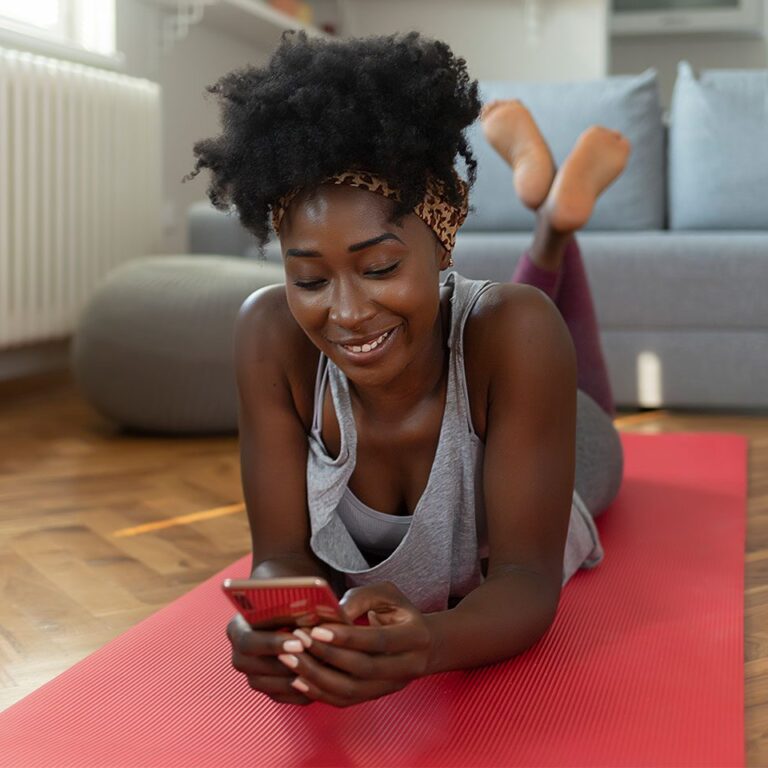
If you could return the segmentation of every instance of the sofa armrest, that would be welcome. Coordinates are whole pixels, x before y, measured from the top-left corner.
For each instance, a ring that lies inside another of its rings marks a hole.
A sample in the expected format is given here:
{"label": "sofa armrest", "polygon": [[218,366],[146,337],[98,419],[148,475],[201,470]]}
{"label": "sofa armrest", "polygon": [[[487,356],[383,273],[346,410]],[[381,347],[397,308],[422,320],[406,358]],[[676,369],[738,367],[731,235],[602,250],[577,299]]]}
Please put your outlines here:
{"label": "sofa armrest", "polygon": [[190,253],[201,253],[240,256],[245,256],[248,249],[255,245],[255,241],[252,235],[242,227],[237,213],[228,213],[217,210],[207,201],[201,201],[192,204],[187,211],[187,225]]}

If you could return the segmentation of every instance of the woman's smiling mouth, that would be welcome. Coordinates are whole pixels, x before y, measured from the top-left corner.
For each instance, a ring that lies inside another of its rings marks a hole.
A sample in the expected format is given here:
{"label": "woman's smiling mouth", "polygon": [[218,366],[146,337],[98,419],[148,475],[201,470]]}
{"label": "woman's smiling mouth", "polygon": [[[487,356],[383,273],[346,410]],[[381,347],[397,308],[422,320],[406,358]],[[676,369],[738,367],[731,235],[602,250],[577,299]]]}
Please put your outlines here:
{"label": "woman's smiling mouth", "polygon": [[370,338],[364,341],[357,340],[353,343],[334,342],[339,349],[343,352],[345,357],[357,363],[371,362],[380,357],[390,345],[400,326],[399,326],[384,332],[376,337]]}

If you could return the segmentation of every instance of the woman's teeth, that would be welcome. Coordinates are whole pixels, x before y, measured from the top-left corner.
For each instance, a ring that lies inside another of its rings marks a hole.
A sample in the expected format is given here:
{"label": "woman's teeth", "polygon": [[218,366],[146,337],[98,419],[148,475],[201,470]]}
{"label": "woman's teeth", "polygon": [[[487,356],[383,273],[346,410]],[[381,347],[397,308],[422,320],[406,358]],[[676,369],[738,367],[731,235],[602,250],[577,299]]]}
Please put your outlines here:
{"label": "woman's teeth", "polygon": [[378,347],[390,335],[391,331],[387,331],[372,342],[361,345],[363,346],[349,345],[341,345],[353,352],[359,353],[360,352],[368,352]]}

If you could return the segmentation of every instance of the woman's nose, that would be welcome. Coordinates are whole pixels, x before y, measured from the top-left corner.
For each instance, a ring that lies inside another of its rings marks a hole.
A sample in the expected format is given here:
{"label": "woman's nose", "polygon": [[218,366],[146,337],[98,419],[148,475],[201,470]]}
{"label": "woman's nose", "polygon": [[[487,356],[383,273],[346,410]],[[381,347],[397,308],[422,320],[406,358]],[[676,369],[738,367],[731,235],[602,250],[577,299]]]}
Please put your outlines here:
{"label": "woman's nose", "polygon": [[375,311],[373,304],[363,286],[353,279],[339,279],[331,297],[332,302],[329,311],[329,319],[339,326],[352,329],[358,327],[374,315]]}

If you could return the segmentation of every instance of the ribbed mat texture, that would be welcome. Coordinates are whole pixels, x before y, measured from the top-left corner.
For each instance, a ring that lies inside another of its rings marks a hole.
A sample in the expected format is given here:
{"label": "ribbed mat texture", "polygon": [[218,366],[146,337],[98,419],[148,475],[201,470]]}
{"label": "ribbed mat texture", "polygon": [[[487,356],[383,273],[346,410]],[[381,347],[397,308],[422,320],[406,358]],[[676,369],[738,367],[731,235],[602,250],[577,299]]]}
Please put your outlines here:
{"label": "ribbed mat texture", "polygon": [[316,703],[306,707],[278,704],[249,689],[243,676],[231,669],[225,626],[233,610],[219,589],[222,578],[247,576],[248,559],[240,560],[0,714],[0,766],[156,766],[160,767],[223,766],[586,766],[744,766],[743,613],[747,441],[737,435],[680,433],[657,436],[622,434],[626,455],[625,481],[617,501],[597,521],[607,556],[595,570],[579,572],[564,589],[555,622],[538,644],[520,657],[491,667],[432,676],[380,700],[343,710]]}

